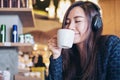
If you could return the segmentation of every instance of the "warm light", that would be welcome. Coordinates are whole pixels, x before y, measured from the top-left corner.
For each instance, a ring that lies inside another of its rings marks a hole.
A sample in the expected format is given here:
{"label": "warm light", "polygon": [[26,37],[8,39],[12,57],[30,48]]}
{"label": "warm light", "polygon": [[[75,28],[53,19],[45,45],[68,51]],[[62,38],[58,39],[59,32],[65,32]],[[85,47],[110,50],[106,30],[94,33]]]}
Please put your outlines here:
{"label": "warm light", "polygon": [[50,11],[49,10],[48,6],[47,8],[45,8],[46,11]]}
{"label": "warm light", "polygon": [[60,1],[58,5],[57,12],[57,18],[59,18],[59,22],[61,22],[62,23],[65,13],[68,8],[71,4],[70,0],[65,0],[67,1],[61,0]]}
{"label": "warm light", "polygon": [[48,49],[47,45],[46,47],[45,45],[44,50],[47,51]]}
{"label": "warm light", "polygon": [[42,2],[45,0],[40,0]]}
{"label": "warm light", "polygon": [[38,49],[38,45],[36,43],[33,47],[33,50],[37,50]]}
{"label": "warm light", "polygon": [[33,0],[29,0],[28,5],[29,8],[33,8],[32,1]]}
{"label": "warm light", "polygon": [[55,18],[55,7],[53,1],[54,0],[51,0],[50,3],[48,10],[48,17],[51,18]]}

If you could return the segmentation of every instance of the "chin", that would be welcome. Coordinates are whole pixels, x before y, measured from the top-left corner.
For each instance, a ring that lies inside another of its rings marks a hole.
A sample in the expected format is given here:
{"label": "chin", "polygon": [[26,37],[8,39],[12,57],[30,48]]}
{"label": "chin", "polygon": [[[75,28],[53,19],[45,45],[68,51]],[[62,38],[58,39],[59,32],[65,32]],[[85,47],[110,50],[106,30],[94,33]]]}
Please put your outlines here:
{"label": "chin", "polygon": [[74,43],[75,44],[81,43],[81,41],[79,41],[75,40]]}

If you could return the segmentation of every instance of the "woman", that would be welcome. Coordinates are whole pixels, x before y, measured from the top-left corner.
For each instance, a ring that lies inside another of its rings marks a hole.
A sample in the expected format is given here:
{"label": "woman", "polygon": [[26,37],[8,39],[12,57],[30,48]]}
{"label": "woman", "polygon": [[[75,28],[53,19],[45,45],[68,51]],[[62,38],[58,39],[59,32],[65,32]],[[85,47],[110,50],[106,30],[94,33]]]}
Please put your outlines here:
{"label": "woman", "polygon": [[64,49],[58,48],[56,42],[57,44],[56,36],[55,36],[51,39],[48,42],[49,49],[52,51],[52,55],[50,59],[50,68],[48,80],[120,80],[120,40],[118,37],[111,35],[100,35],[102,34],[103,26],[99,7],[91,2],[87,1],[85,2],[80,1],[73,3],[69,8],[66,13],[63,21],[62,28],[67,28],[72,30],[75,32],[74,43],[71,49]]}

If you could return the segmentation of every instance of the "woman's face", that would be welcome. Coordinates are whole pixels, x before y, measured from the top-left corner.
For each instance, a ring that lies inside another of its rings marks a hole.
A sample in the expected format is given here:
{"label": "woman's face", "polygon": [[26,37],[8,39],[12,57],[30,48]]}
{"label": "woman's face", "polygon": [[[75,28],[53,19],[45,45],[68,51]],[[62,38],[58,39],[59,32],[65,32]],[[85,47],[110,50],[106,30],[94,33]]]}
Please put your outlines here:
{"label": "woman's face", "polygon": [[67,25],[65,27],[74,31],[75,32],[74,43],[75,44],[80,43],[86,40],[88,33],[88,21],[86,16],[82,8],[80,7],[76,7],[72,9],[68,15],[67,20],[66,18],[66,23]]}

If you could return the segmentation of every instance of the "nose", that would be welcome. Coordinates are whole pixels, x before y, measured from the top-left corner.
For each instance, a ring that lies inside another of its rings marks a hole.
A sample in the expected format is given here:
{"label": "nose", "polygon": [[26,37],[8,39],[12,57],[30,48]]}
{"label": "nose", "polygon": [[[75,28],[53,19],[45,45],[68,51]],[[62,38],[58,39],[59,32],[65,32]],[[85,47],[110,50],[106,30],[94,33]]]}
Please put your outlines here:
{"label": "nose", "polygon": [[67,29],[69,29],[74,30],[75,28],[75,26],[73,22],[72,22],[68,25]]}

